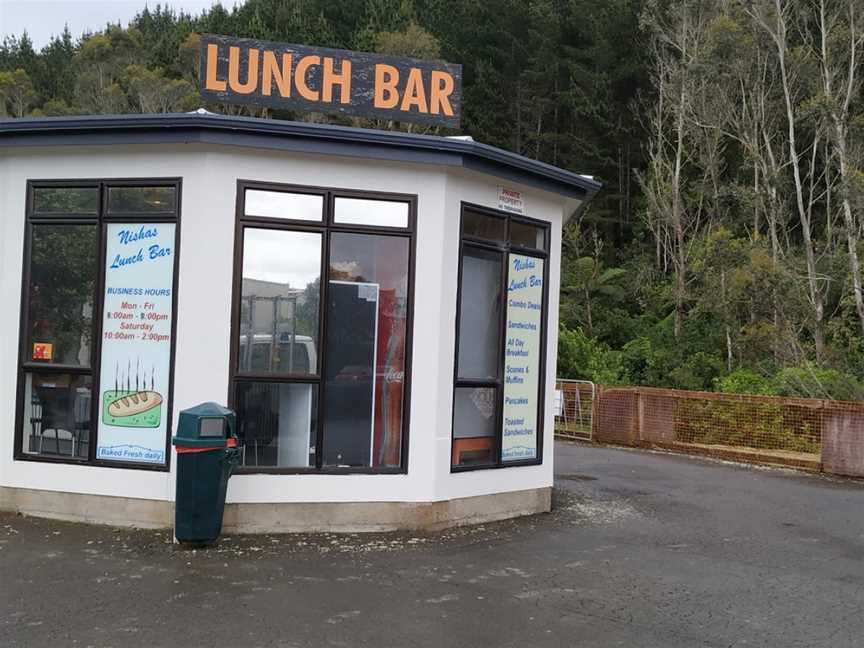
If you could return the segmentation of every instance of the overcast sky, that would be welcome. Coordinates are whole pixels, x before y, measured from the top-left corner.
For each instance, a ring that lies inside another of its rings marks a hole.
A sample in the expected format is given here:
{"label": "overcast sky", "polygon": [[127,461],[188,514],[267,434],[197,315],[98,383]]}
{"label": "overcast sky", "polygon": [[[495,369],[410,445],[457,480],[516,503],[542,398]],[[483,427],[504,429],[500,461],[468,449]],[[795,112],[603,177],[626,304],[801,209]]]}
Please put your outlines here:
{"label": "overcast sky", "polygon": [[178,11],[183,10],[196,16],[214,4],[220,3],[228,9],[244,0],[45,0],[0,0],[0,38],[11,35],[20,36],[26,29],[37,50],[48,43],[52,35],[58,35],[63,32],[64,25],[68,24],[73,37],[78,38],[83,32],[101,30],[110,22],[126,24],[133,16],[146,6],[153,8],[158,4],[168,5]]}

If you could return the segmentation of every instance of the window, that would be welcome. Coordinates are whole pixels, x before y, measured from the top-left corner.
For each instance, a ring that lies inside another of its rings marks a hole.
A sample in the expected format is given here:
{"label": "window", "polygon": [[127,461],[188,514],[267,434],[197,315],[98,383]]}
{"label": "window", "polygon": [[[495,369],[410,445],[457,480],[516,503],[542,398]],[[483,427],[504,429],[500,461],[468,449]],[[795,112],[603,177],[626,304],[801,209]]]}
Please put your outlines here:
{"label": "window", "polygon": [[175,250],[179,181],[84,181],[77,183],[29,182],[23,290],[15,455],[17,459],[86,463],[167,469],[173,341]]}
{"label": "window", "polygon": [[[300,232],[249,227],[243,230],[243,259],[240,310],[238,369],[243,372],[285,374],[316,374],[318,368],[312,364],[318,344],[322,234],[317,232]],[[292,254],[286,254],[286,250],[294,250]]]}
{"label": "window", "polygon": [[404,469],[403,452],[406,438],[407,374],[412,232],[415,200],[409,197],[241,182],[239,186],[238,233],[230,400],[237,413],[243,470],[266,472],[397,472]]}
{"label": "window", "polygon": [[245,194],[245,214],[249,216],[321,222],[323,218],[323,196],[319,195],[267,190],[246,189]]}
{"label": "window", "polygon": [[456,353],[454,384],[451,462],[454,470],[540,463],[542,418],[543,361],[545,350],[546,293],[545,265],[547,254],[548,226],[491,210],[465,205],[462,210]]}
{"label": "window", "polygon": [[409,203],[381,200],[374,200],[355,198],[335,197],[335,206],[334,219],[335,223],[374,226],[407,228],[409,219]]}

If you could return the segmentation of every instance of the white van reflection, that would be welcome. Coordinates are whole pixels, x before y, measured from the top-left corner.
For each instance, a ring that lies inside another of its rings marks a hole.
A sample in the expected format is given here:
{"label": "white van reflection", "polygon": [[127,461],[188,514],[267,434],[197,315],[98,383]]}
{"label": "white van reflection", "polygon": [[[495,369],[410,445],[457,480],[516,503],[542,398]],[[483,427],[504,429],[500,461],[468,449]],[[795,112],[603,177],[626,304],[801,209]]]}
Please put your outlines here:
{"label": "white van reflection", "polygon": [[251,372],[298,374],[308,374],[317,372],[317,357],[314,340],[310,336],[294,335],[289,332],[278,333],[274,342],[273,334],[254,334],[251,349],[248,344],[249,335],[240,335],[239,362],[241,370]]}

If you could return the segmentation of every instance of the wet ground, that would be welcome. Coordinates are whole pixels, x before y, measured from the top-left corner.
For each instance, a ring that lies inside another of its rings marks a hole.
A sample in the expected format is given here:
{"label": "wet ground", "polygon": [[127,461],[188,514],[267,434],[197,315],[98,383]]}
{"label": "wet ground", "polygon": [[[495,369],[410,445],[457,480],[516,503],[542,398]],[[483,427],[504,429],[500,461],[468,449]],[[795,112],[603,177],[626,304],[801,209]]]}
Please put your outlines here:
{"label": "wet ground", "polygon": [[694,458],[573,444],[557,445],[555,510],[552,514],[428,535],[408,534],[226,537],[213,548],[193,551],[174,547],[168,533],[106,529],[0,514],[0,646],[113,646],[435,647],[654,646],[663,648],[701,646],[861,647],[864,643],[864,483],[780,470],[758,469]]}

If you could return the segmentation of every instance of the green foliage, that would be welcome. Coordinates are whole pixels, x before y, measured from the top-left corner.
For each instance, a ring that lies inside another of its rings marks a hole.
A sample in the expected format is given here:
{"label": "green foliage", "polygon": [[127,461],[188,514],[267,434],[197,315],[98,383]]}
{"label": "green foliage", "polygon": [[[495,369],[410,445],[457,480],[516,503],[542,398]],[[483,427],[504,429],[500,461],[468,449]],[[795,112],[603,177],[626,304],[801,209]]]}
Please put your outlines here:
{"label": "green foliage", "polygon": [[571,379],[588,380],[601,384],[616,384],[620,382],[623,373],[623,369],[620,353],[613,351],[598,341],[588,337],[579,329],[569,329],[562,325],[559,329],[558,356],[558,375],[563,378]]}
{"label": "green foliage", "polygon": [[783,368],[773,380],[777,394],[784,396],[852,401],[864,399],[864,385],[859,379],[841,372],[836,369],[816,367],[809,362],[801,366]]}
{"label": "green foliage", "polygon": [[412,21],[403,31],[382,31],[377,34],[375,40],[375,51],[380,53],[401,56],[408,56],[423,59],[440,59],[440,45],[437,39],[427,31]]}
{"label": "green foliage", "polygon": [[22,117],[27,113],[37,97],[32,80],[24,69],[19,68],[13,71],[4,72],[0,71],[0,116]]}
{"label": "green foliage", "polygon": [[776,390],[770,379],[763,376],[750,369],[742,368],[734,371],[721,378],[715,379],[714,383],[717,391],[725,393],[763,395],[777,395]]}

